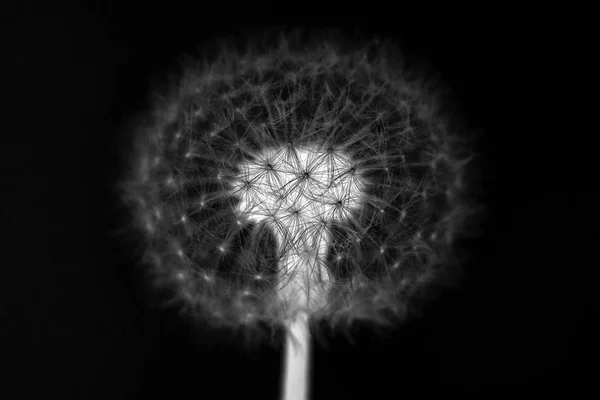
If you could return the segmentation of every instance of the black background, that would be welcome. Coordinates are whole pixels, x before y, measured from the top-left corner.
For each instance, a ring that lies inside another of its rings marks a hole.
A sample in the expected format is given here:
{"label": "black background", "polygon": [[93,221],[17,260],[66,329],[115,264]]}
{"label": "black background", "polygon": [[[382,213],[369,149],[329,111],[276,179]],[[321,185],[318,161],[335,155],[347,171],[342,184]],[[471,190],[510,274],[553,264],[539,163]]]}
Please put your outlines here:
{"label": "black background", "polygon": [[191,336],[191,327],[174,312],[153,308],[127,253],[122,252],[108,233],[122,222],[110,189],[119,173],[117,129],[127,116],[144,107],[150,82],[165,78],[184,52],[193,52],[196,43],[218,35],[276,24],[286,25],[338,26],[350,31],[379,32],[397,39],[409,56],[427,63],[452,87],[470,128],[485,131],[479,150],[486,156],[480,172],[490,213],[480,238],[469,243],[475,254],[467,266],[469,278],[462,289],[441,295],[422,319],[383,338],[361,329],[355,344],[333,339],[329,349],[317,345],[314,355],[314,398],[401,398],[414,395],[571,394],[584,391],[591,383],[584,326],[592,296],[590,285],[592,212],[590,138],[573,126],[578,114],[567,114],[566,104],[574,100],[559,93],[579,78],[562,67],[562,62],[577,63],[572,43],[562,35],[562,26],[545,22],[538,12],[510,13],[495,9],[441,10],[426,4],[420,11],[381,5],[353,11],[348,4],[327,9],[287,3],[243,9],[234,4],[181,6],[171,2],[122,6],[112,2],[84,5],[72,2],[59,8],[30,2],[8,7],[2,15],[2,91],[4,100],[2,126],[2,219],[5,249],[0,260],[0,390],[9,393],[6,399],[58,395],[63,398],[149,398],[168,397],[277,399],[280,353],[266,345],[247,350],[235,336],[209,330]]}

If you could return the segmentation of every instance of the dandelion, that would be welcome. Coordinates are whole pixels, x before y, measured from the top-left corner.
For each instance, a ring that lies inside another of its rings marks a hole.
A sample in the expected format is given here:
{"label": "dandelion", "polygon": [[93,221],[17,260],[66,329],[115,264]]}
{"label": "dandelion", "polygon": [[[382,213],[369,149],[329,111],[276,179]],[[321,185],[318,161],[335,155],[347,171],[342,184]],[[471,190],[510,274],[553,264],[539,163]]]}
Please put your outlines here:
{"label": "dandelion", "polygon": [[189,65],[181,82],[159,101],[155,111],[135,137],[134,165],[121,184],[148,257],[161,260],[148,266],[159,283],[169,282],[175,296],[196,318],[237,329],[258,330],[259,322],[288,329],[285,399],[305,398],[309,327],[310,320],[324,320],[333,326],[345,327],[360,319],[383,325],[402,321],[413,306],[410,299],[435,277],[456,266],[453,245],[477,208],[469,200],[465,174],[473,155],[460,132],[454,132],[438,108],[438,96],[424,81],[408,74],[390,55],[391,45],[380,44],[343,49],[335,40],[300,46],[285,38],[271,49],[241,53],[226,50],[214,61]]}

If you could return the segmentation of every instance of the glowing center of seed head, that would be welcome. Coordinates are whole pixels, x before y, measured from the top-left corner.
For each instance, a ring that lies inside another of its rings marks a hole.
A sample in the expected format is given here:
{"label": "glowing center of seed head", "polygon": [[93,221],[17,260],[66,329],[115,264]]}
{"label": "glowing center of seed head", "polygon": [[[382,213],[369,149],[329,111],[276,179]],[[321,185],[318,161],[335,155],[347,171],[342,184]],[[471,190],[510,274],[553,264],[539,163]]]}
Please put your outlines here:
{"label": "glowing center of seed head", "polygon": [[321,230],[323,226],[331,222],[344,220],[360,205],[364,183],[355,166],[348,156],[329,150],[319,150],[309,147],[292,148],[266,149],[254,160],[246,160],[239,166],[240,172],[237,178],[232,183],[234,195],[240,199],[237,209],[238,213],[249,220],[258,223],[264,221],[276,225],[287,232],[305,233],[314,229]]}
{"label": "glowing center of seed head", "polygon": [[325,149],[315,146],[293,147],[287,147],[265,149],[252,160],[246,160],[239,165],[239,175],[231,182],[233,195],[240,199],[236,210],[240,217],[256,223],[265,222],[273,231],[277,241],[280,257],[280,268],[283,274],[288,274],[295,283],[289,288],[280,291],[286,292],[289,298],[294,290],[304,292],[301,302],[308,306],[310,302],[308,296],[309,286],[327,286],[329,276],[322,267],[331,238],[329,223],[336,221],[343,221],[350,217],[351,213],[360,206],[365,184],[352,160],[346,155],[331,148]]}

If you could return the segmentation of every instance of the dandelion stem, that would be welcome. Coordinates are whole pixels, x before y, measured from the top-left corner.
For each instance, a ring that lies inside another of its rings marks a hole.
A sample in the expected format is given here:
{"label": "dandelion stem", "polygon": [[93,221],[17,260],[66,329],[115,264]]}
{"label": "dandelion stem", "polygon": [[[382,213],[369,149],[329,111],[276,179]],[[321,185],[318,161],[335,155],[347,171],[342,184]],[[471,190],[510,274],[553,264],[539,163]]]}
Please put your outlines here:
{"label": "dandelion stem", "polygon": [[301,312],[288,324],[288,328],[284,356],[283,383],[281,400],[309,400],[309,389],[310,355],[311,351],[310,346],[310,334],[308,326],[308,316],[306,312]]}

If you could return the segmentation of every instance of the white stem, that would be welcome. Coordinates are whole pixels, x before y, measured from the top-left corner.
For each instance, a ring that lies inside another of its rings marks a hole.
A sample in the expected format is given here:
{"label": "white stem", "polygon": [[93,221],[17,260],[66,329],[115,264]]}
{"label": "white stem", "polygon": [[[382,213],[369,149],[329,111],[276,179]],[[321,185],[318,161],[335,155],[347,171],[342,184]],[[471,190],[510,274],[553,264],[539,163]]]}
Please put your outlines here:
{"label": "white stem", "polygon": [[281,259],[279,267],[282,277],[278,291],[280,297],[287,302],[290,320],[287,322],[286,345],[284,353],[282,400],[309,400],[310,347],[309,314],[319,309],[325,301],[330,278],[328,271],[324,267],[324,260],[330,239],[328,232],[317,229],[310,233],[295,232],[291,228],[285,233],[281,227],[274,230],[278,246],[278,251],[281,251],[286,233],[291,237],[300,238],[304,235],[312,238],[312,243],[301,240]]}
{"label": "white stem", "polygon": [[289,323],[284,354],[283,386],[281,400],[309,400],[310,344],[310,334],[308,326],[308,315],[304,312],[295,315],[297,316]]}

